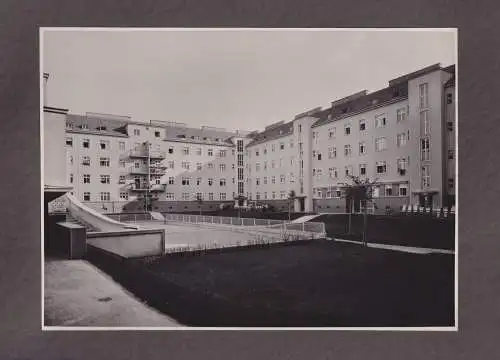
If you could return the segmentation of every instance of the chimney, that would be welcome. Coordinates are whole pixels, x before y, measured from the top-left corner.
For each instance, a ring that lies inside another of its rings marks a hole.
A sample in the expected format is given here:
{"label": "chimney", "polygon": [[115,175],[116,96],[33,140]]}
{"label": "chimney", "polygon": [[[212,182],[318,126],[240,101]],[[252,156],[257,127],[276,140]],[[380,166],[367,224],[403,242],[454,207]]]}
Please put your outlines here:
{"label": "chimney", "polygon": [[43,106],[47,106],[47,85],[49,77],[49,74],[47,73],[43,73]]}

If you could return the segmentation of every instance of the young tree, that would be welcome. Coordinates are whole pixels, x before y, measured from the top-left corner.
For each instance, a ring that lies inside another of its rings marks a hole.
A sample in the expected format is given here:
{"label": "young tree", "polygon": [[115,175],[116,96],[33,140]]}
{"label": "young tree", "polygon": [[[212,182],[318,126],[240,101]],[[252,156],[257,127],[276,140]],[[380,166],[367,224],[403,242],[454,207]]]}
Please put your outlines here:
{"label": "young tree", "polygon": [[238,218],[241,218],[241,208],[246,200],[247,200],[247,197],[243,195],[240,194],[236,196],[235,195],[234,200],[237,201],[238,207]]}
{"label": "young tree", "polygon": [[350,210],[349,213],[349,234],[351,231],[351,217],[354,210],[354,204],[360,204],[363,211],[363,242],[366,247],[367,243],[367,213],[368,203],[372,202],[374,188],[379,186],[378,179],[371,180],[367,178],[361,178],[357,176],[348,175],[351,182],[350,184],[343,183],[342,185],[344,192],[344,198],[346,198],[346,204]]}
{"label": "young tree", "polygon": [[289,199],[288,208],[288,220],[290,223],[291,219],[291,203],[292,205],[297,197],[296,194],[294,190],[290,190],[289,194],[288,195],[288,201]]}
{"label": "young tree", "polygon": [[203,197],[200,193],[197,193],[196,196],[196,201],[197,201],[200,212],[200,217],[202,214],[202,206],[204,202]]}

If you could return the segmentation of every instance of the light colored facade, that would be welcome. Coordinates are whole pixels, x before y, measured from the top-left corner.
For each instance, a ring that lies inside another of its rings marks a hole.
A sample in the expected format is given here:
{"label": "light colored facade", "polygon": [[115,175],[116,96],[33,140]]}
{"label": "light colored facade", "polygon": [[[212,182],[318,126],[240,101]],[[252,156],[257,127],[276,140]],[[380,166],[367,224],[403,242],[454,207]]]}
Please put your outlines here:
{"label": "light colored facade", "polygon": [[401,204],[452,205],[455,193],[455,104],[454,66],[446,68],[434,65],[390,81],[388,87],[372,93],[363,91],[333,102],[328,109],[316,108],[298,115],[291,121],[272,124],[260,132],[228,131],[211,127],[190,128],[183,124],[162,121],[136,122],[129,118],[99,114],[67,115],[66,146],[67,179],[74,187],[74,193],[80,200],[99,203],[112,202],[127,202],[143,199],[147,190],[164,211],[195,210],[197,196],[202,197],[205,203],[216,204],[233,200],[236,195],[243,195],[256,202],[275,204],[282,209],[287,208],[289,191],[293,190],[297,197],[293,205],[295,211],[345,212],[345,199],[340,198],[342,185],[349,182],[346,173],[378,181],[379,186],[375,193],[377,206],[399,208]]}

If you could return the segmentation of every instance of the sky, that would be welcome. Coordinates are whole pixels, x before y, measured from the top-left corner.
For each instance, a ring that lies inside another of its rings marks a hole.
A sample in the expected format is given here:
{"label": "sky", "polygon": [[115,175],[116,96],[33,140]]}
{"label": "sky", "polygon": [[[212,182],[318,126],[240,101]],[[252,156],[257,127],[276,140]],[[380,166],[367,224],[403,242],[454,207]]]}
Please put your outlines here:
{"label": "sky", "polygon": [[455,33],[451,31],[368,31],[318,31],[290,30],[260,31],[255,30],[191,31],[172,30],[168,31],[113,31],[55,30],[45,29],[42,34],[42,71],[50,74],[47,92],[47,105],[69,109],[70,113],[83,114],[91,112],[131,116],[134,121],[158,120],[180,122],[195,127],[205,125],[225,128],[229,130],[259,130],[275,122],[292,120],[295,115],[319,106],[327,108],[332,101],[366,89],[370,92],[386,87],[389,80],[436,63],[446,66],[456,63]]}

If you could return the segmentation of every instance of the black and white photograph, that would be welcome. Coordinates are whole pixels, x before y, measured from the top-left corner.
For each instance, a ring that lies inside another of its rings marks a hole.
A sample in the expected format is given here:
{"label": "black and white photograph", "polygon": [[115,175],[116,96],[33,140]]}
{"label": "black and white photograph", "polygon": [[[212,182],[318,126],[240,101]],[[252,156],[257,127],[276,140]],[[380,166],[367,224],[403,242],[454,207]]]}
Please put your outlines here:
{"label": "black and white photograph", "polygon": [[40,121],[42,208],[42,330],[188,330],[311,329],[352,330],[457,331],[458,243],[457,30],[453,28],[316,28],[40,28]]}

